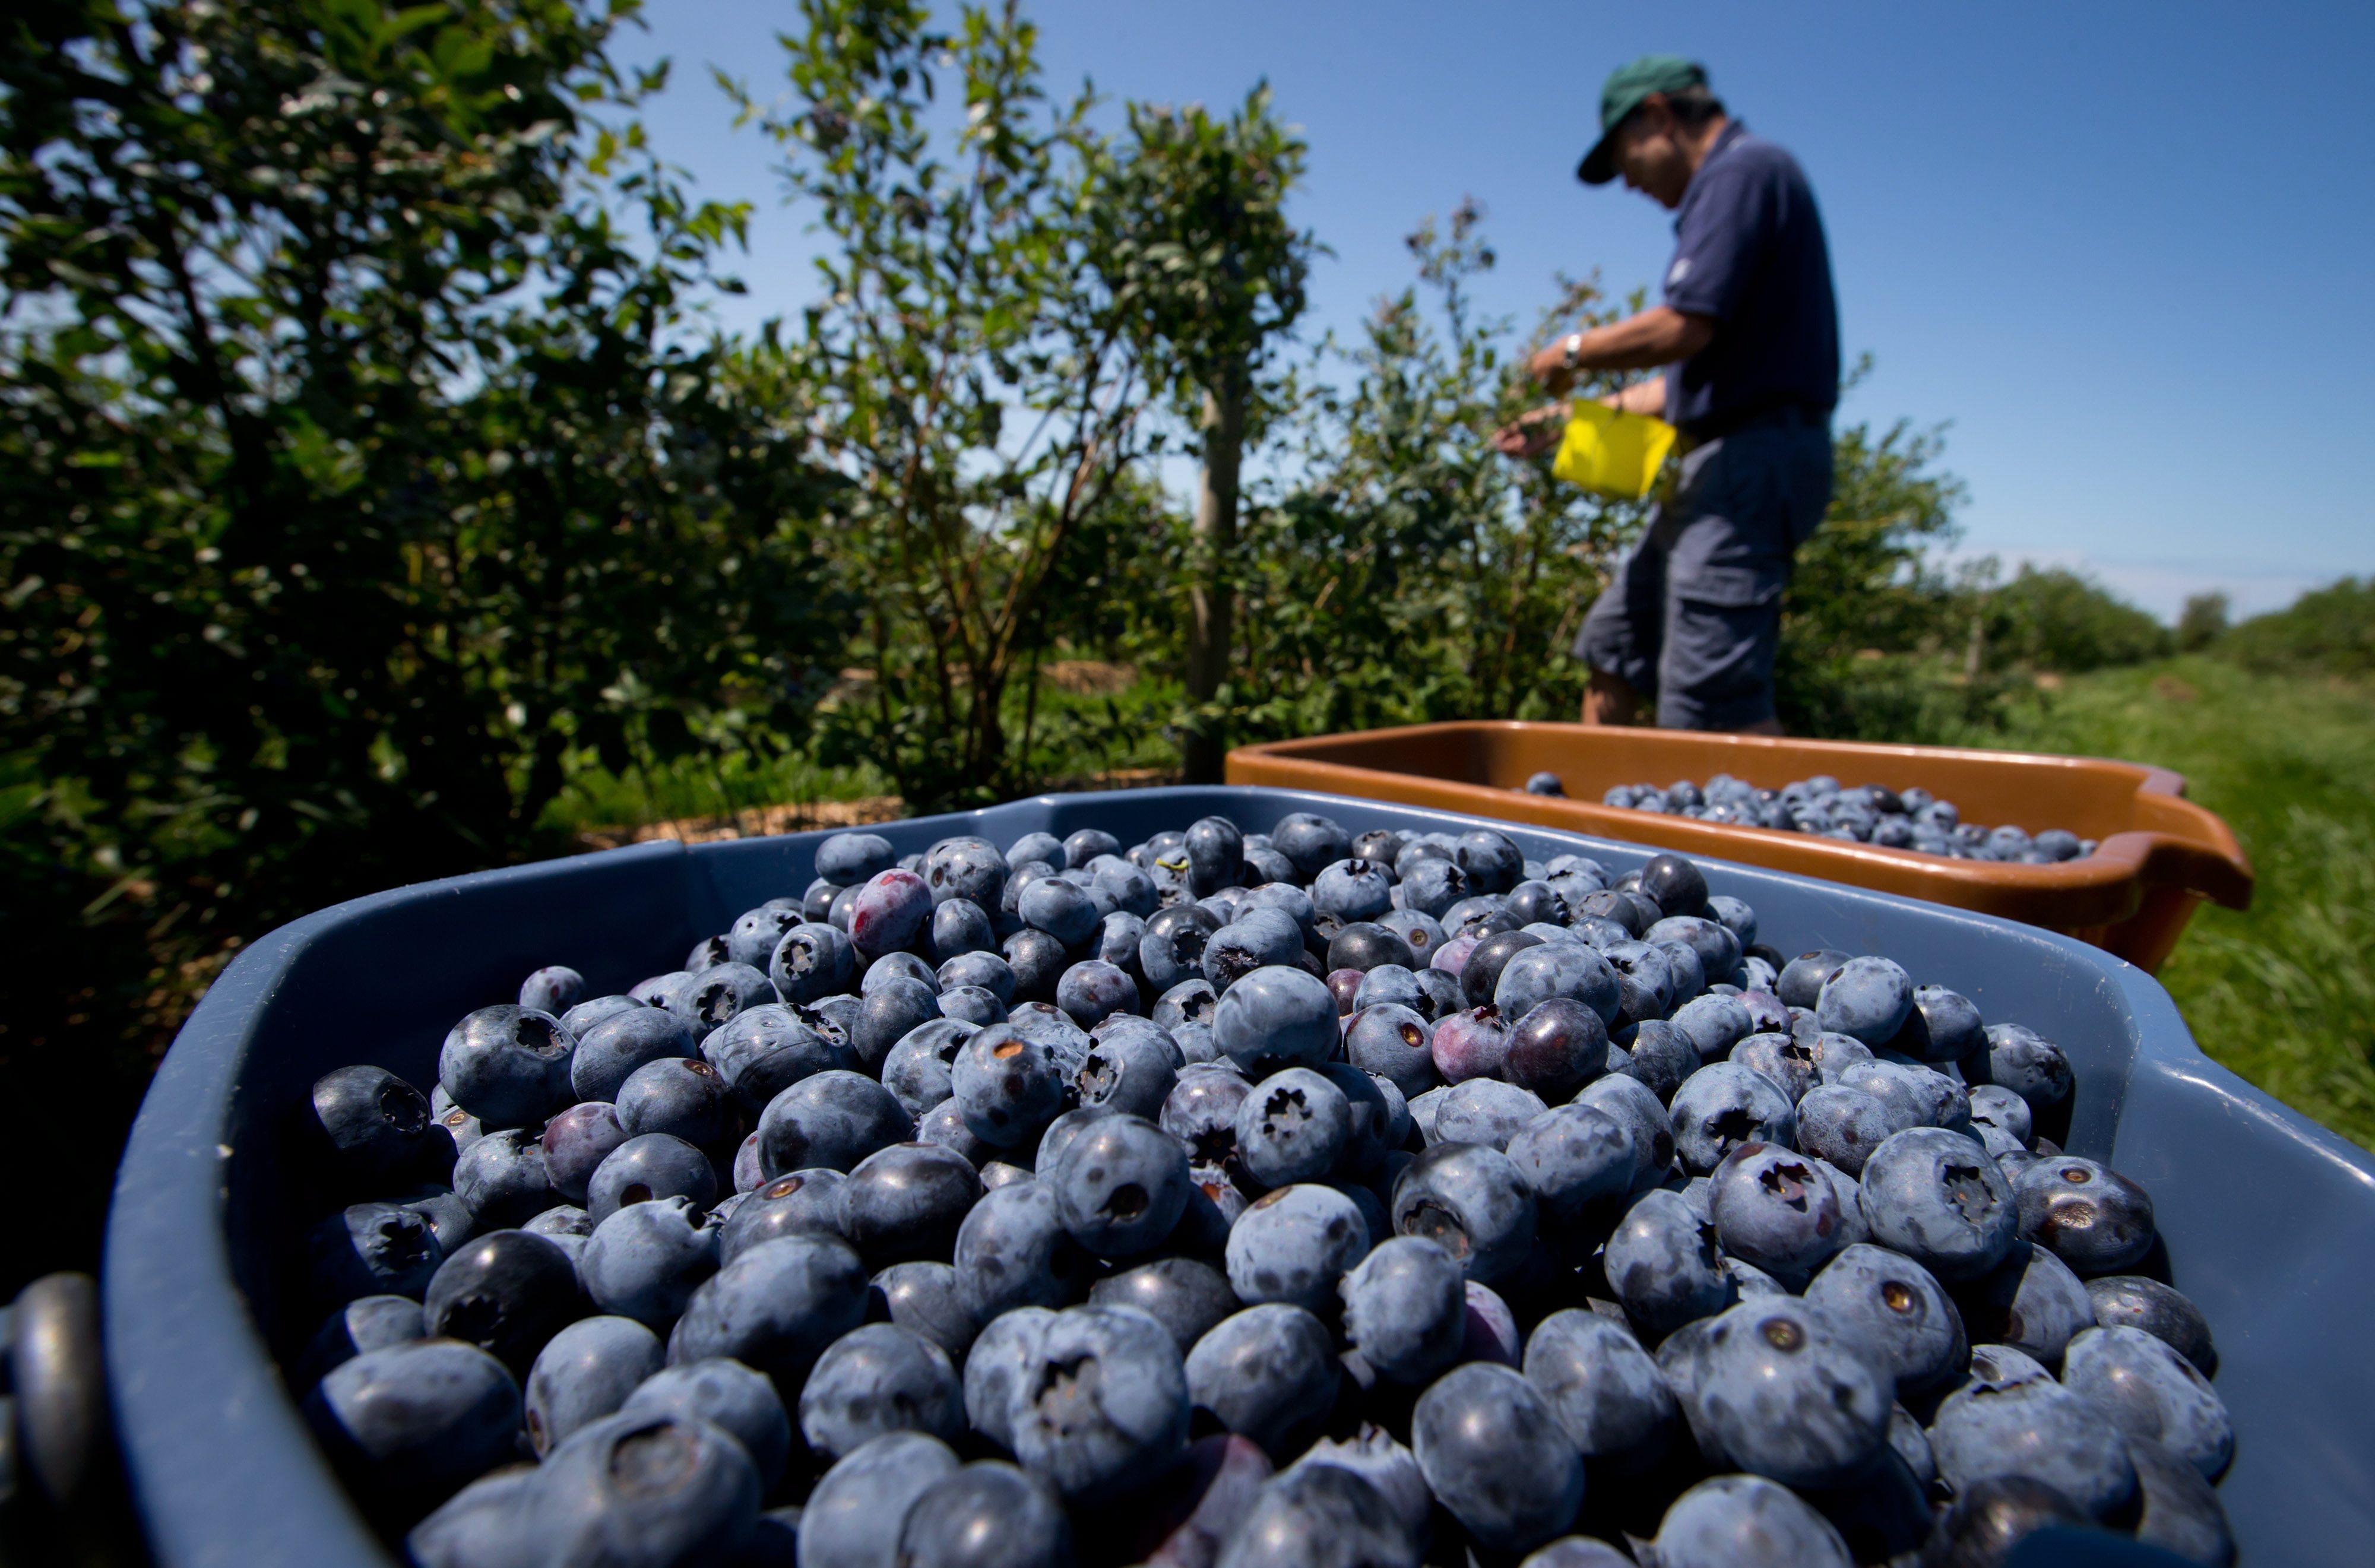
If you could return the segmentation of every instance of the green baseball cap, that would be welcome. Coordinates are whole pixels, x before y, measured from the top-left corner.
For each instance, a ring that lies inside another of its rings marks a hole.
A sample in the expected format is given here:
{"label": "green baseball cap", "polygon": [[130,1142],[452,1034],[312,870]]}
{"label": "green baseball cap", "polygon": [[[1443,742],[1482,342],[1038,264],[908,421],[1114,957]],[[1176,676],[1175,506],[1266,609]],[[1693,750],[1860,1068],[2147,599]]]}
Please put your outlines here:
{"label": "green baseball cap", "polygon": [[1580,161],[1576,174],[1582,183],[1593,185],[1605,184],[1614,178],[1613,135],[1622,121],[1653,93],[1675,93],[1707,85],[1707,72],[1702,65],[1675,55],[1647,55],[1614,70],[1604,83],[1601,101],[1601,136]]}

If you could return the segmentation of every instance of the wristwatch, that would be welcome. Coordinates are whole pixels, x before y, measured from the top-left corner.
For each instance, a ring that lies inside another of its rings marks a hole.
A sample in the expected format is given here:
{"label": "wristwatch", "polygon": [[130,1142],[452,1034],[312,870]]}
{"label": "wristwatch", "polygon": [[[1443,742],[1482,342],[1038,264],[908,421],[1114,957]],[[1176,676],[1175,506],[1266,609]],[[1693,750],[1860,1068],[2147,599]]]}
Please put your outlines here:
{"label": "wristwatch", "polygon": [[1582,344],[1582,334],[1578,332],[1570,335],[1563,340],[1561,345],[1563,368],[1571,372],[1577,369]]}

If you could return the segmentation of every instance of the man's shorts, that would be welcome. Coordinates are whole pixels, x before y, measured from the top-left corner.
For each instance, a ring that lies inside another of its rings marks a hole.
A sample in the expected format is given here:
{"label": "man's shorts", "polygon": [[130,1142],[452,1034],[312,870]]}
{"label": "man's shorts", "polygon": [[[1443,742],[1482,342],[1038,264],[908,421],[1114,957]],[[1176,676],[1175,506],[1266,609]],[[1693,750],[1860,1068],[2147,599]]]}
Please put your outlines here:
{"label": "man's shorts", "polygon": [[1776,717],[1773,680],[1783,593],[1790,581],[1794,550],[1815,530],[1827,506],[1833,478],[1830,437],[1826,422],[1793,410],[1766,418],[1696,446],[1682,460],[1673,488],[1653,514],[1649,529],[1585,617],[1571,651],[1597,670],[1613,674],[1654,703],[1660,728],[1732,731]]}

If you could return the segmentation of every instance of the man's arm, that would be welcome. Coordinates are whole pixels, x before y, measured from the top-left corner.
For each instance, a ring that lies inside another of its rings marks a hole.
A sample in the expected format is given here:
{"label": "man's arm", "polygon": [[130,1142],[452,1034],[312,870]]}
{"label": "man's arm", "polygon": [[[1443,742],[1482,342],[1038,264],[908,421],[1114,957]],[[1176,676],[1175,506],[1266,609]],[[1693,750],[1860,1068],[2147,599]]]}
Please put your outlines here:
{"label": "man's arm", "polygon": [[[1535,458],[1557,446],[1571,414],[1568,403],[1559,402],[1534,408],[1494,434],[1492,441],[1496,449],[1509,457]],[[1663,376],[1637,383],[1596,399],[1601,404],[1626,413],[1659,416],[1664,409],[1665,384]]]}
{"label": "man's arm", "polygon": [[1579,372],[1658,368],[1691,358],[1712,342],[1717,324],[1714,317],[1684,312],[1660,304],[1622,322],[1576,334],[1550,345],[1530,360],[1527,371],[1554,395],[1568,391]]}

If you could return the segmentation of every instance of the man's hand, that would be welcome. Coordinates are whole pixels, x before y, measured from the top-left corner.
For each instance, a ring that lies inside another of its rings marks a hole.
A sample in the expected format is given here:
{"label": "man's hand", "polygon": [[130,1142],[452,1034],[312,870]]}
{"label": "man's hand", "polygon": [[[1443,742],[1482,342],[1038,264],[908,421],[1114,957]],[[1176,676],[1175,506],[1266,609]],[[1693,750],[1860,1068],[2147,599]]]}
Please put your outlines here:
{"label": "man's hand", "polygon": [[1491,441],[1495,449],[1507,456],[1522,459],[1535,459],[1557,447],[1570,412],[1567,405],[1560,403],[1535,408],[1493,434]]}

